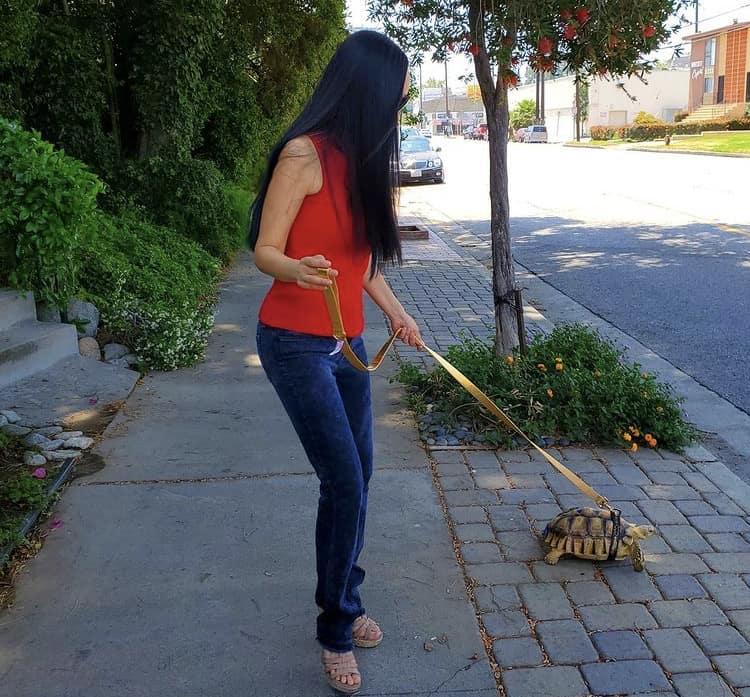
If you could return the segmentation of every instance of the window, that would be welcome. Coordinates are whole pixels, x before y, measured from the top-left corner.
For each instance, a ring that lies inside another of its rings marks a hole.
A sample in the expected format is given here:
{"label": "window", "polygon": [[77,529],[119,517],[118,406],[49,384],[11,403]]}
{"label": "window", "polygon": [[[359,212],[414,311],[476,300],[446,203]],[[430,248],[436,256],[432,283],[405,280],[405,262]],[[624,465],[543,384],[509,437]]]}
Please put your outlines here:
{"label": "window", "polygon": [[707,40],[705,46],[705,54],[704,67],[713,67],[715,64],[716,42],[716,37]]}
{"label": "window", "polygon": [[713,78],[711,77],[706,77],[704,80],[704,94],[712,94],[713,92]]}

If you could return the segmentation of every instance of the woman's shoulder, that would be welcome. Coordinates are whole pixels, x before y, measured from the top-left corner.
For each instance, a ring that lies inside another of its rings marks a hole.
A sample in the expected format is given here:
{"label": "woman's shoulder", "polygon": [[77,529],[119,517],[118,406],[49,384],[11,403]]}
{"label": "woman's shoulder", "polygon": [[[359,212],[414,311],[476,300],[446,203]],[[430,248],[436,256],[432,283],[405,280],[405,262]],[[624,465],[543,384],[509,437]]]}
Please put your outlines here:
{"label": "woman's shoulder", "polygon": [[296,180],[304,180],[308,194],[316,193],[321,188],[322,182],[321,168],[317,149],[310,136],[302,135],[289,140],[283,147],[280,152],[277,167],[286,174]]}

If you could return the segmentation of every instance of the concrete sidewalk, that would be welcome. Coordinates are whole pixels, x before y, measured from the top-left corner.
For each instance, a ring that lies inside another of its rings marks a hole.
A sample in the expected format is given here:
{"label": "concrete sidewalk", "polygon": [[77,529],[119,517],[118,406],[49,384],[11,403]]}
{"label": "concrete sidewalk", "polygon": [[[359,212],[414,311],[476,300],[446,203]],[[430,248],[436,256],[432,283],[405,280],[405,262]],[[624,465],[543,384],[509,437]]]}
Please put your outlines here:
{"label": "concrete sidewalk", "polygon": [[[313,697],[332,693],[323,681],[314,634],[314,523],[318,484],[255,354],[255,317],[268,283],[243,257],[225,282],[206,361],[190,370],[147,376],[110,427],[99,450],[108,465],[98,473],[75,482],[65,493],[55,513],[66,525],[51,533],[42,552],[20,574],[15,606],[0,616],[0,677],[3,693],[17,697],[159,697],[169,695],[184,697]],[[369,612],[381,622],[387,639],[375,650],[358,652],[364,683],[363,695],[496,695],[496,686],[487,657],[425,453],[418,447],[412,419],[404,411],[401,388],[388,383],[393,363],[373,377],[378,469],[371,485],[369,532],[362,563],[369,572],[363,590]],[[368,344],[374,347],[386,335],[382,316],[370,308]]]}

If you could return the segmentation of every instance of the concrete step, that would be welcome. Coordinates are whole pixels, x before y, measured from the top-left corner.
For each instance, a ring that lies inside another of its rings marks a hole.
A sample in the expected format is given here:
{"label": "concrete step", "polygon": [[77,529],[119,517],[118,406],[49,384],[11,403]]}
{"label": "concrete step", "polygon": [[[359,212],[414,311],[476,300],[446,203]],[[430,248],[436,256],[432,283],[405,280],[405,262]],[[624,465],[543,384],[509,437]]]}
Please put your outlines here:
{"label": "concrete step", "polygon": [[0,290],[0,333],[15,324],[25,321],[36,320],[36,313],[34,297],[32,293],[27,293],[25,297],[18,292],[13,290]]}
{"label": "concrete step", "polygon": [[0,388],[17,382],[47,368],[63,358],[78,354],[78,342],[76,327],[68,324],[42,323],[32,320],[18,323],[0,332]]}

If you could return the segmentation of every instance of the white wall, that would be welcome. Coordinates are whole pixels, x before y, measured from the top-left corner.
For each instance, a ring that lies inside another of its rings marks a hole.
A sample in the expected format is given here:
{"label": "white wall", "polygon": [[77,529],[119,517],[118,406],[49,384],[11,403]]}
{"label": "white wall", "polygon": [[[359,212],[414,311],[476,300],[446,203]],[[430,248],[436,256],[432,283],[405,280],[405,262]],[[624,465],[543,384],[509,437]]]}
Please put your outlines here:
{"label": "white wall", "polygon": [[[673,111],[687,108],[690,72],[681,70],[666,70],[652,72],[646,76],[647,85],[635,77],[618,80],[592,79],[589,83],[589,117],[583,131],[588,132],[588,126],[631,123],[638,112],[645,111],[665,120],[672,120]],[[564,141],[573,139],[575,135],[574,114],[575,86],[573,76],[545,80],[545,121],[551,141]],[[535,82],[510,91],[509,102],[511,110],[523,99],[536,99]],[[622,88],[616,85],[621,81],[624,87],[636,100],[631,100]]]}

